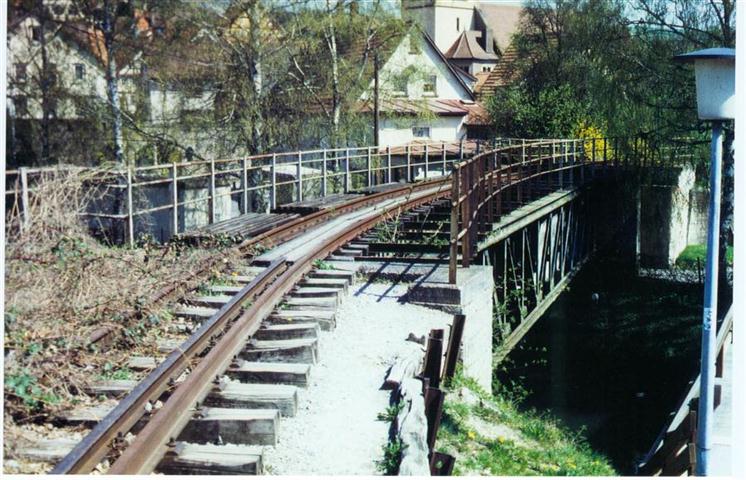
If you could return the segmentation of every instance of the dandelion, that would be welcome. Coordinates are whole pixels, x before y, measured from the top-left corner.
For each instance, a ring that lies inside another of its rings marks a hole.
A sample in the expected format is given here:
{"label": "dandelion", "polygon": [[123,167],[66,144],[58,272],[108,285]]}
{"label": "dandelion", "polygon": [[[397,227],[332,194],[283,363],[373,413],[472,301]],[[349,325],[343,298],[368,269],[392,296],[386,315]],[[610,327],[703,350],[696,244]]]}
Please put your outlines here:
{"label": "dandelion", "polygon": [[476,436],[475,432],[470,430],[470,431],[467,432],[467,437],[472,440],[473,440],[477,437]]}
{"label": "dandelion", "polygon": [[502,436],[498,436],[498,442],[502,444],[503,443],[505,443],[506,438]]}

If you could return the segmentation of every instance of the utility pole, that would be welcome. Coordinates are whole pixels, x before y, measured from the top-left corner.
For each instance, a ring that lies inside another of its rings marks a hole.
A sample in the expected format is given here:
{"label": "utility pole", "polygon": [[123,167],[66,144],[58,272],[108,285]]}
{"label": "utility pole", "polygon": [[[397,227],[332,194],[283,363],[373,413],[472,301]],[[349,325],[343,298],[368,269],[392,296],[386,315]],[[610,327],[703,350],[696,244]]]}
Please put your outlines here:
{"label": "utility pole", "polygon": [[380,99],[379,94],[379,56],[377,50],[374,55],[374,145],[378,146],[380,143],[379,135],[380,119],[380,114],[379,103]]}

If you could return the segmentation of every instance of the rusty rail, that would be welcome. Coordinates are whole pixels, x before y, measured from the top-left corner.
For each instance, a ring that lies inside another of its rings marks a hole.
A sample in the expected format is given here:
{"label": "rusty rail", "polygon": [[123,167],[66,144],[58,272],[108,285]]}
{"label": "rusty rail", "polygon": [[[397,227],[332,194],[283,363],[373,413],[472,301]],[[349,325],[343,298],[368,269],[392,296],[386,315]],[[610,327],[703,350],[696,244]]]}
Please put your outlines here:
{"label": "rusty rail", "polygon": [[[261,320],[270,313],[275,304],[311,269],[315,259],[322,258],[375,225],[395,210],[412,208],[450,195],[449,181],[441,179],[409,185],[355,199],[335,210],[319,212],[278,227],[239,246],[243,248],[263,242],[272,245],[286,241],[309,228],[338,215],[395,197],[405,197],[404,201],[356,222],[342,235],[326,243],[293,265],[288,265],[283,261],[275,262],[223,307],[128,395],[52,470],[52,474],[78,474],[90,472],[110,450],[113,443],[128,431],[146,414],[145,406],[170,389],[170,396],[137,437],[137,442],[127,449],[115,463],[109,473],[149,473],[154,468],[167,447],[168,440],[184,426],[192,414],[192,407],[207,394],[212,386],[211,380],[226,368],[235,354],[259,326]],[[175,379],[188,367],[193,367],[185,382],[175,387]],[[216,345],[194,366],[194,360],[212,344]]]}

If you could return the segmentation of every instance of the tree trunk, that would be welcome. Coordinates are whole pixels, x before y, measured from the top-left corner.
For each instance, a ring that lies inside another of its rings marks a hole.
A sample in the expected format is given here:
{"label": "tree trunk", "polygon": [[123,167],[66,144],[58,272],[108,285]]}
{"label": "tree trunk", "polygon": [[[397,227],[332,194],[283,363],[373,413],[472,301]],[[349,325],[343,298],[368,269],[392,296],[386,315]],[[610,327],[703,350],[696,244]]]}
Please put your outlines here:
{"label": "tree trunk", "polygon": [[732,299],[732,288],[728,281],[727,247],[733,244],[734,206],[734,172],[735,168],[734,161],[734,131],[731,127],[725,129],[723,156],[723,165],[721,195],[721,222],[719,228],[719,247],[718,258],[720,303],[719,311],[724,315]]}
{"label": "tree trunk", "polygon": [[330,0],[327,0],[327,11],[329,23],[326,38],[332,66],[332,109],[331,144],[332,148],[337,148],[339,140],[339,130],[341,114],[341,100],[339,80],[339,60],[337,48],[333,11]]}
{"label": "tree trunk", "polygon": [[39,38],[41,62],[40,83],[42,109],[41,130],[41,165],[48,165],[50,161],[51,150],[50,146],[51,142],[50,134],[51,100],[50,95],[51,73],[49,68],[48,55],[46,41],[46,11],[42,0],[37,0],[37,17],[39,20],[40,40]]}
{"label": "tree trunk", "polygon": [[114,27],[115,16],[114,15],[114,6],[111,1],[104,1],[103,12],[102,32],[104,37],[105,54],[107,58],[106,67],[107,95],[112,117],[112,136],[115,160],[120,164],[124,164],[122,116],[119,99],[117,69],[115,56]]}

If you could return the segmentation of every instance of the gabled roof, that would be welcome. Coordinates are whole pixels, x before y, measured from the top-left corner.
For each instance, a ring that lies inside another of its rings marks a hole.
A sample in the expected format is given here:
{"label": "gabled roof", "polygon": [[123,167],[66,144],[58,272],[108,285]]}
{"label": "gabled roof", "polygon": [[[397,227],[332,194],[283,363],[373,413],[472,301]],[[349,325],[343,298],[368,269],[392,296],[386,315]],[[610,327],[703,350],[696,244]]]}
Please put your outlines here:
{"label": "gabled roof", "polygon": [[471,100],[474,100],[475,98],[473,93],[462,77],[455,68],[442,53],[433,40],[424,30],[420,30],[422,34],[426,41],[436,53],[438,57],[447,68],[453,76],[457,79],[459,83],[464,89]]}
{"label": "gabled roof", "polygon": [[482,32],[478,31],[463,31],[453,44],[444,55],[446,58],[456,60],[478,60],[497,61],[498,57],[493,53],[486,52],[477,41],[482,36]]}
{"label": "gabled roof", "polygon": [[[488,111],[480,103],[472,102],[466,102],[456,99],[431,99],[413,100],[403,98],[381,99],[380,108],[381,113],[395,113],[399,115],[416,115],[424,113],[431,113],[437,116],[446,117],[466,117],[464,121],[465,125],[487,125],[491,124]],[[357,110],[362,113],[369,113],[373,111],[372,101],[368,100],[359,104]]]}
{"label": "gabled roof", "polygon": [[518,58],[518,53],[515,47],[511,45],[507,48],[497,64],[495,65],[486,77],[479,77],[479,81],[475,86],[475,93],[478,99],[482,101],[493,94],[496,88],[509,85],[516,80],[516,73],[515,62]]}
{"label": "gabled roof", "polygon": [[475,10],[480,17],[492,36],[493,40],[500,52],[505,52],[510,45],[513,33],[519,29],[521,13],[524,8],[520,5],[509,5],[480,2]]}

